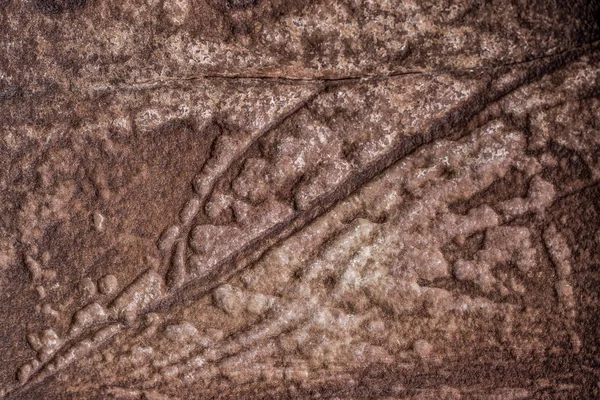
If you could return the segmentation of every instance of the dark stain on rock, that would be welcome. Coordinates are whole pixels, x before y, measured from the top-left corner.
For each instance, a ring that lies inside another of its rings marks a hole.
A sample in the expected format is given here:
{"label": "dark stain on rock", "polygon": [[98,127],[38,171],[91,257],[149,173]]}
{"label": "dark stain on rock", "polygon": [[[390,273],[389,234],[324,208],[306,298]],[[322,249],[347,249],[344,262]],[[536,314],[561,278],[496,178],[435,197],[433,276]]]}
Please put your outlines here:
{"label": "dark stain on rock", "polygon": [[231,9],[243,9],[255,6],[258,2],[258,0],[224,0],[224,4],[226,8]]}
{"label": "dark stain on rock", "polygon": [[87,0],[35,0],[33,3],[36,9],[41,12],[45,14],[54,15],[63,13],[67,11],[72,11],[86,7]]}

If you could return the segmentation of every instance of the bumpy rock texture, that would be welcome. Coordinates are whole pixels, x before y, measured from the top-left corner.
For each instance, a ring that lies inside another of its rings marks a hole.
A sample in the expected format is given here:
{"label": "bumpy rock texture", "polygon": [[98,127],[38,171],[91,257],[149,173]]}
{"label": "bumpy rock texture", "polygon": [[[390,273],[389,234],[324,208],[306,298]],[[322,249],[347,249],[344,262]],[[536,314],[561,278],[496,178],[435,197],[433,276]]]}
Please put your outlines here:
{"label": "bumpy rock texture", "polygon": [[593,0],[315,1],[301,0],[1,0],[0,13],[0,399],[188,399],[192,398],[471,399],[600,399],[600,5]]}

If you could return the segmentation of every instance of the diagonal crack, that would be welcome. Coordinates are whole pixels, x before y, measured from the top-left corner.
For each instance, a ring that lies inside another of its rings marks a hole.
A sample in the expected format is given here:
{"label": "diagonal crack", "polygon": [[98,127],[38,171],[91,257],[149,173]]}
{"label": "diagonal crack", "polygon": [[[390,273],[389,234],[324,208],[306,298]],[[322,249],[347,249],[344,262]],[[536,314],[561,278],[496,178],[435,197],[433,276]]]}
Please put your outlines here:
{"label": "diagonal crack", "polygon": [[[271,248],[298,232],[352,194],[356,192],[382,174],[402,158],[410,154],[422,146],[461,130],[471,120],[488,107],[524,85],[540,79],[547,74],[564,66],[584,54],[588,47],[581,47],[573,51],[529,61],[530,67],[508,80],[502,79],[503,75],[498,74],[484,88],[462,104],[450,110],[443,116],[433,121],[430,127],[420,135],[406,137],[393,144],[388,152],[368,164],[365,168],[351,176],[329,192],[316,199],[305,209],[295,211],[291,217],[273,226],[265,233],[247,243],[241,248],[217,264],[208,276],[194,279],[155,302],[148,307],[138,312],[138,316],[157,310],[166,310],[177,304],[199,298],[234,275],[255,263]],[[25,385],[9,390],[8,397],[26,397],[27,392],[57,372],[41,376],[38,371]],[[302,101],[286,115],[273,123],[268,132],[290,117],[308,103]],[[99,330],[116,321],[110,321],[97,329]],[[318,96],[319,92],[314,95],[313,99]]]}
{"label": "diagonal crack", "polygon": [[351,176],[331,191],[314,200],[305,210],[295,211],[291,217],[273,226],[264,234],[252,240],[243,247],[219,263],[208,276],[190,281],[170,296],[151,306],[145,312],[168,308],[177,302],[197,298],[228,279],[234,274],[253,264],[268,250],[302,229],[330,209],[383,173],[398,161],[424,145],[444,137],[458,130],[479,113],[485,110],[489,105],[498,101],[524,85],[530,83],[563,66],[580,55],[579,51],[562,56],[558,56],[548,59],[544,59],[543,63],[536,62],[527,70],[512,80],[501,84],[492,81],[481,91],[459,106],[451,110],[442,117],[434,121],[424,134],[404,138],[395,143],[387,153],[373,161],[360,171]]}

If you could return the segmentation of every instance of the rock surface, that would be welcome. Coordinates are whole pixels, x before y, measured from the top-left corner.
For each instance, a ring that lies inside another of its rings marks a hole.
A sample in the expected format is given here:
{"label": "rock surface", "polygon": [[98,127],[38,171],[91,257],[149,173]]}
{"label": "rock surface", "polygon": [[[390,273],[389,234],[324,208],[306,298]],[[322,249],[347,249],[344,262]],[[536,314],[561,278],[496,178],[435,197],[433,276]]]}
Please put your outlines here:
{"label": "rock surface", "polygon": [[600,398],[600,111],[600,5],[593,0],[437,1],[131,0],[0,0],[0,398],[13,399],[366,398],[397,399],[462,398],[509,399]]}

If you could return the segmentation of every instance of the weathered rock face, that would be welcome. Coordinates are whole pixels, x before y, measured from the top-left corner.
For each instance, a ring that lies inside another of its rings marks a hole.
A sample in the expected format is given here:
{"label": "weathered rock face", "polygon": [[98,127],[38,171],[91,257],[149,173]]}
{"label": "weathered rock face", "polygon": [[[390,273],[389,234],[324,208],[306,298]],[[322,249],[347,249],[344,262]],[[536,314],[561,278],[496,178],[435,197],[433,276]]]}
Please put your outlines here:
{"label": "weathered rock face", "polygon": [[593,1],[372,1],[166,0],[162,1],[0,0],[0,355],[0,399],[366,398],[598,398],[600,394],[599,344],[600,270],[600,5]]}

